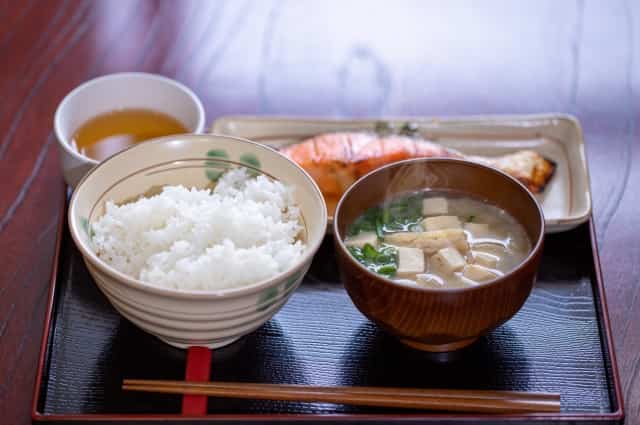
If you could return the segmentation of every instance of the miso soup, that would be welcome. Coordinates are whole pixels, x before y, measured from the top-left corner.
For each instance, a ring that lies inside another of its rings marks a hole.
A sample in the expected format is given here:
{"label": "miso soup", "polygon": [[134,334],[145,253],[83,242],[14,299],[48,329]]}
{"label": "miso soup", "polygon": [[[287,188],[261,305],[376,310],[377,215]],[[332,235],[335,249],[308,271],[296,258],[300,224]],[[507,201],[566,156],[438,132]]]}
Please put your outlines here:
{"label": "miso soup", "polygon": [[512,216],[502,209],[485,201],[454,192],[439,192],[427,191],[413,193],[398,197],[365,211],[349,228],[344,242],[353,256],[367,268],[400,283],[432,288],[462,288],[482,284],[511,271],[525,259],[531,250],[531,243],[523,227]]}

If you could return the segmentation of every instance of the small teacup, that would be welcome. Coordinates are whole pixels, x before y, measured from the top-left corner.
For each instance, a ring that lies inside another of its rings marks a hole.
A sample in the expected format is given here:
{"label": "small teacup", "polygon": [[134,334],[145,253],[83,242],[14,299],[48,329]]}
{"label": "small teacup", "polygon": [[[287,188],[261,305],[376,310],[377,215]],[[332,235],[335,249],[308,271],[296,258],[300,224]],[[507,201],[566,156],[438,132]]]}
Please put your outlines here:
{"label": "small teacup", "polygon": [[178,82],[160,75],[133,72],[112,74],[96,78],[86,82],[71,91],[62,101],[56,111],[54,119],[54,129],[58,144],[64,178],[68,185],[75,187],[85,174],[100,162],[80,153],[73,145],[71,141],[73,133],[83,124],[97,115],[121,109],[148,109],[163,113],[177,119],[192,133],[202,133],[205,125],[205,113],[201,101],[190,89]]}

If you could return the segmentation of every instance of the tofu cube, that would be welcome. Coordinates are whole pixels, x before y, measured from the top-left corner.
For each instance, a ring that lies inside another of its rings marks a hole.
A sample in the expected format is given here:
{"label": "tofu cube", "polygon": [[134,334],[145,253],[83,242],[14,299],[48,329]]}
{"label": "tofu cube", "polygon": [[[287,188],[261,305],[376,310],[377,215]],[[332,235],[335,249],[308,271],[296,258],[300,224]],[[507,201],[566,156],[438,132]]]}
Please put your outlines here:
{"label": "tofu cube", "polygon": [[477,264],[484,267],[491,268],[495,268],[500,258],[498,256],[488,253],[480,251],[472,251],[472,256],[474,264]]}
{"label": "tofu cube", "polygon": [[446,216],[442,216],[428,217],[424,219],[421,223],[425,230],[430,231],[436,230],[451,229],[458,229],[462,228],[459,218],[456,216]]}
{"label": "tofu cube", "polygon": [[491,254],[500,258],[505,255],[506,251],[505,247],[499,244],[493,243],[478,243],[473,245],[473,252],[481,252]]}
{"label": "tofu cube", "polygon": [[491,269],[495,268],[501,258],[496,255],[490,254],[488,252],[476,251],[471,251],[471,258],[473,258],[473,263],[485,267],[487,267]]}
{"label": "tofu cube", "polygon": [[385,235],[384,239],[386,243],[398,246],[407,246],[421,249],[428,255],[432,255],[442,248],[453,247],[459,251],[465,253],[469,250],[469,246],[465,232],[461,229],[447,229],[424,232],[400,232]]}
{"label": "tofu cube", "polygon": [[480,223],[476,223],[471,222],[471,223],[464,223],[464,229],[471,233],[474,238],[485,238],[491,236],[488,224]]}
{"label": "tofu cube", "polygon": [[438,250],[438,252],[431,257],[431,261],[434,267],[443,272],[451,275],[453,272],[461,270],[465,267],[466,263],[464,257],[454,248],[449,247]]}
{"label": "tofu cube", "polygon": [[419,247],[419,242],[420,232],[397,232],[384,235],[384,242],[391,245],[398,246]]}
{"label": "tofu cube", "polygon": [[423,199],[423,215],[428,216],[439,215],[443,215],[448,213],[448,203],[445,197],[432,197]]}
{"label": "tofu cube", "polygon": [[463,276],[474,281],[480,282],[489,280],[494,278],[498,275],[494,272],[486,268],[475,264],[471,264],[464,267]]}
{"label": "tofu cube", "polygon": [[362,247],[366,244],[369,244],[375,247],[377,246],[378,239],[375,232],[361,232],[354,236],[346,238],[344,242],[347,247]]}
{"label": "tofu cube", "polygon": [[417,248],[402,247],[398,247],[398,264],[397,275],[421,273],[424,272],[425,266],[424,255],[423,251]]}
{"label": "tofu cube", "polygon": [[416,277],[416,283],[421,286],[434,289],[438,289],[443,288],[445,284],[443,280],[436,276],[431,274],[421,274]]}

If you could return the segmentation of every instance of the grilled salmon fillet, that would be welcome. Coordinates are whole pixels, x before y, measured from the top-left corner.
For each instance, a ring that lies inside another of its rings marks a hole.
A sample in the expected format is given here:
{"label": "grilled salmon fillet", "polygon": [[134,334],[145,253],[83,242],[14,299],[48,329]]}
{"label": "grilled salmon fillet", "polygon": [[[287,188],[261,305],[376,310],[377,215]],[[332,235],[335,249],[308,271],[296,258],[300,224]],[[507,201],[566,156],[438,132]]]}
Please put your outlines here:
{"label": "grilled salmon fillet", "polygon": [[330,214],[332,214],[339,199],[346,189],[360,177],[377,168],[390,163],[412,158],[431,157],[446,157],[466,159],[495,167],[518,179],[534,193],[542,192],[555,171],[555,164],[533,150],[524,150],[498,157],[466,156],[457,151],[423,139],[398,135],[381,136],[375,133],[357,132],[339,132],[322,134],[282,148],[281,152],[300,165],[314,178],[325,197]]}

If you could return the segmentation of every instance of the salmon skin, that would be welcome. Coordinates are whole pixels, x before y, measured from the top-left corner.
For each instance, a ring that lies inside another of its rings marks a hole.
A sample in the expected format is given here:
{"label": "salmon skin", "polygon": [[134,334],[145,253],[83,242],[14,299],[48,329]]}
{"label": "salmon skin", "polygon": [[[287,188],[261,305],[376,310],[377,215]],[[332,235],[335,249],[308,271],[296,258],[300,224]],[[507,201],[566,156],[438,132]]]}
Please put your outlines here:
{"label": "salmon skin", "polygon": [[531,150],[524,150],[498,157],[466,156],[457,151],[421,138],[398,135],[380,135],[376,133],[358,132],[339,132],[322,134],[282,148],[281,152],[301,166],[315,179],[325,198],[331,215],[341,195],[359,178],[371,171],[384,165],[411,158],[438,157],[461,158],[495,167],[518,179],[534,193],[542,192],[554,173],[556,166],[554,162]]}

